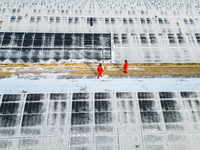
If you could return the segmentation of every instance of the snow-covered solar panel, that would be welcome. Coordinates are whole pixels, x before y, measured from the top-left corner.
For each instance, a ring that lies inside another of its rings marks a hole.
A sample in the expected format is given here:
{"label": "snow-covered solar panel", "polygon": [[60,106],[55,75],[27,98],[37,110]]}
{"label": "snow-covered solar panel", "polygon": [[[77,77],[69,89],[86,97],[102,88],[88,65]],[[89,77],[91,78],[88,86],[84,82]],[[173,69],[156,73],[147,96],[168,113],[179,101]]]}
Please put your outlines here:
{"label": "snow-covered solar panel", "polygon": [[[0,3],[0,21],[2,21],[0,32],[0,63],[100,63],[108,63],[112,62],[117,63],[123,63],[126,58],[131,63],[199,63],[200,54],[198,50],[200,45],[200,27],[199,29],[200,22],[199,13],[200,15],[199,3],[196,1],[154,1],[156,0],[144,1],[137,0],[131,1],[127,0],[123,1],[106,1],[102,0],[98,1],[73,1],[67,0],[61,1],[49,0],[45,1],[41,0],[17,1],[12,1],[2,0]],[[106,35],[107,38],[102,38],[102,34]],[[94,38],[92,41],[90,38]]]}
{"label": "snow-covered solar panel", "polygon": [[1,148],[10,149],[32,148],[37,149],[58,149],[62,148],[77,149],[147,149],[153,149],[157,148],[166,149],[178,149],[183,146],[187,148],[196,149],[200,140],[199,127],[200,95],[200,91],[178,91],[176,92],[164,91],[158,92],[110,92],[78,93],[40,93],[30,94],[2,94],[0,101],[0,118],[1,122],[0,127],[0,142]]}
{"label": "snow-covered solar panel", "polygon": [[55,63],[70,63],[74,62],[85,63],[90,62],[95,63],[104,61],[105,62],[109,62],[111,58],[111,43],[110,45],[111,39],[110,34],[97,34],[77,33],[73,34],[65,33],[39,33],[9,32],[4,32],[6,33],[1,33],[2,41],[0,52],[0,59],[1,63],[46,63],[50,62]]}

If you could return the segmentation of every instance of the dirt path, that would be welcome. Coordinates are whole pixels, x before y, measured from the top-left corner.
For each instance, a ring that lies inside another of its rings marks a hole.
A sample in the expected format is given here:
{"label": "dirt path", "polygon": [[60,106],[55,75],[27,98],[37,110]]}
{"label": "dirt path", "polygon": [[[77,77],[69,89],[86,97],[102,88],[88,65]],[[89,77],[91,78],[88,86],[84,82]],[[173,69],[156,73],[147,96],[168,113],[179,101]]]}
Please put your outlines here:
{"label": "dirt path", "polygon": [[[55,74],[59,76],[57,77],[64,78],[79,78],[83,77],[83,76],[88,78],[97,76],[97,71],[96,71],[98,64],[6,64],[1,64],[0,67],[0,78],[4,78],[16,75],[17,76],[24,75],[28,75],[32,74],[33,75],[38,76],[42,75],[46,73]],[[107,75],[110,77],[114,77],[118,78],[123,77],[136,77],[134,76],[141,77],[139,76],[146,77],[168,76],[180,77],[178,76],[191,77],[200,77],[200,64],[194,63],[196,64],[189,63],[187,64],[129,64],[128,67],[128,74],[123,73],[123,64],[105,64],[103,65],[104,69],[103,75]]]}

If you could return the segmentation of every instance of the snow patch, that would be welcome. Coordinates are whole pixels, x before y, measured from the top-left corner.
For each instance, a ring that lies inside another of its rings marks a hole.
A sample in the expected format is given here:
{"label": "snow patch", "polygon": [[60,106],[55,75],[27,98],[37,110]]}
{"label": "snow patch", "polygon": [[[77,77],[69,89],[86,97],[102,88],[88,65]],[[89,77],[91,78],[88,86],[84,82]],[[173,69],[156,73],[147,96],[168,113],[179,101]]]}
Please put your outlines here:
{"label": "snow patch", "polygon": [[145,70],[143,68],[139,68],[135,67],[136,68],[128,68],[128,70]]}

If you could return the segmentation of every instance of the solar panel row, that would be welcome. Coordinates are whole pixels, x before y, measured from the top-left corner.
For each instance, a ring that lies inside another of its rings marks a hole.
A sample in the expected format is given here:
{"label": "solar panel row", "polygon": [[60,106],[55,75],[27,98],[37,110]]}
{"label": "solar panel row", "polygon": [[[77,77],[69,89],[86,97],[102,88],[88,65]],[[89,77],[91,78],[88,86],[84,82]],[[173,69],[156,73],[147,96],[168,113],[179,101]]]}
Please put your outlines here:
{"label": "solar panel row", "polygon": [[[34,147],[34,149],[49,148],[57,149],[67,147],[71,149],[102,149],[109,148],[113,149],[117,148],[122,149],[126,148],[130,149],[134,147],[140,149],[152,147],[154,148],[159,147],[168,149],[181,146],[180,141],[187,148],[191,146],[191,140],[188,135],[196,137],[195,141],[198,142],[200,115],[200,95],[199,91],[189,92],[117,92],[73,93],[50,93],[28,94],[4,94],[0,95],[0,119],[2,123],[0,125],[0,145],[4,148],[26,148]],[[178,142],[171,141],[170,137],[178,141],[180,137],[185,138]],[[127,143],[127,140],[134,142]]]}

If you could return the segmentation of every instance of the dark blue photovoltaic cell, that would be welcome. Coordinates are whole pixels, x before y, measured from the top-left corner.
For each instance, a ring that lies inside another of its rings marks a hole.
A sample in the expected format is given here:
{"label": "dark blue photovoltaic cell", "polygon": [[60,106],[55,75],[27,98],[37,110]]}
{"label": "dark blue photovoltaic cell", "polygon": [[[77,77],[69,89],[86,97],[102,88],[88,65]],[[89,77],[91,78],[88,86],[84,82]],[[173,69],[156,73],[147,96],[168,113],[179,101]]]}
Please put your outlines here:
{"label": "dark blue photovoltaic cell", "polygon": [[17,40],[22,40],[24,37],[25,33],[15,33],[15,35],[14,39]]}
{"label": "dark blue photovoltaic cell", "polygon": [[43,94],[27,94],[26,101],[39,101],[44,99],[45,97],[45,95]]}
{"label": "dark blue photovoltaic cell", "polygon": [[35,33],[35,38],[33,39],[38,40],[43,40],[44,38],[44,33]]}
{"label": "dark blue photovoltaic cell", "polygon": [[196,92],[180,92],[182,98],[197,98],[198,97]]}
{"label": "dark blue photovoltaic cell", "polygon": [[23,42],[23,47],[31,47],[33,44],[33,40],[26,40],[26,38]]}
{"label": "dark blue photovoltaic cell", "polygon": [[198,44],[200,45],[200,34],[197,34],[196,32],[195,36]]}
{"label": "dark blue photovoltaic cell", "polygon": [[41,102],[29,102],[25,104],[24,113],[30,114],[35,113],[44,113],[44,108],[42,107],[46,107],[42,105],[45,105]]}
{"label": "dark blue photovoltaic cell", "polygon": [[141,100],[143,101],[139,101],[140,111],[148,111],[155,110],[155,101],[147,100]]}
{"label": "dark blue photovoltaic cell", "polygon": [[1,119],[0,127],[10,127],[19,126],[20,124],[20,116],[16,115],[0,115],[0,121]]}
{"label": "dark blue photovoltaic cell", "polygon": [[180,106],[178,106],[177,101],[173,100],[164,100],[160,102],[162,103],[161,104],[163,111],[175,110],[179,110],[180,108]]}
{"label": "dark blue photovoltaic cell", "polygon": [[43,43],[43,40],[41,39],[42,40],[36,39],[34,41],[33,47],[42,47]]}
{"label": "dark blue photovoltaic cell", "polygon": [[181,112],[177,111],[165,111],[167,112],[163,112],[164,122],[167,123],[174,123],[183,122],[184,120],[183,114]]}
{"label": "dark blue photovoltaic cell", "polygon": [[54,112],[63,112],[67,111],[67,102],[65,101],[60,101],[62,102],[56,101],[53,102],[49,104],[51,105],[49,106],[53,111]]}
{"label": "dark blue photovoltaic cell", "polygon": [[147,92],[138,92],[138,98],[141,99],[145,99],[154,98],[154,97],[153,93]]}
{"label": "dark blue photovoltaic cell", "polygon": [[2,43],[2,47],[12,46],[11,43],[12,43],[11,39],[4,39]]}
{"label": "dark blue photovoltaic cell", "polygon": [[141,116],[141,119],[142,123],[157,123],[161,122],[161,116],[156,112],[140,112]]}
{"label": "dark blue photovoltaic cell", "polygon": [[112,111],[112,106],[110,101],[95,101],[95,112],[101,112],[108,111]]}
{"label": "dark blue photovoltaic cell", "polygon": [[92,120],[90,116],[91,116],[90,113],[72,113],[71,116],[71,125],[79,125],[90,124]]}
{"label": "dark blue photovoltaic cell", "polygon": [[0,114],[17,114],[18,112],[19,107],[19,103],[2,103],[0,107]]}
{"label": "dark blue photovoltaic cell", "polygon": [[43,118],[42,114],[33,114],[29,115],[23,115],[22,126],[23,127],[33,126],[42,125]]}
{"label": "dark blue photovoltaic cell", "polygon": [[34,39],[34,35],[36,34],[32,33],[25,33],[24,41],[25,40],[33,40]]}
{"label": "dark blue photovoltaic cell", "polygon": [[89,111],[89,102],[85,101],[76,101],[72,103],[72,112],[76,112],[80,113],[81,112],[85,112]]}
{"label": "dark blue photovoltaic cell", "polygon": [[62,33],[55,33],[55,40],[58,41],[63,41],[64,39],[64,34]]}
{"label": "dark blue photovoltaic cell", "polygon": [[109,124],[113,123],[113,119],[112,114],[111,112],[97,112],[99,113],[95,113],[95,124]]}
{"label": "dark blue photovoltaic cell", "polygon": [[10,40],[11,38],[12,40],[12,38],[14,34],[13,32],[8,32],[4,34],[4,39]]}
{"label": "dark blue photovoltaic cell", "polygon": [[73,93],[73,95],[72,99],[75,100],[88,99],[89,99],[89,93]]}
{"label": "dark blue photovoltaic cell", "polygon": [[63,93],[51,93],[50,96],[50,100],[66,100],[67,98],[67,94]]}
{"label": "dark blue photovoltaic cell", "polygon": [[60,40],[55,40],[54,42],[54,46],[57,47],[63,47],[64,45],[64,41]]}
{"label": "dark blue photovoltaic cell", "polygon": [[111,97],[110,93],[95,93],[95,99],[110,99]]}
{"label": "dark blue photovoltaic cell", "polygon": [[63,59],[67,60],[72,58],[72,51],[64,51],[63,55]]}
{"label": "dark blue photovoltaic cell", "polygon": [[174,97],[174,93],[170,92],[159,92],[159,95],[161,99],[168,98],[173,98]]}
{"label": "dark blue photovoltaic cell", "polygon": [[2,102],[6,102],[19,101],[21,100],[21,94],[4,94],[2,100]]}
{"label": "dark blue photovoltaic cell", "polygon": [[132,99],[133,97],[131,93],[132,92],[117,92],[116,94],[116,98],[119,99],[125,99],[123,98],[128,99]]}

